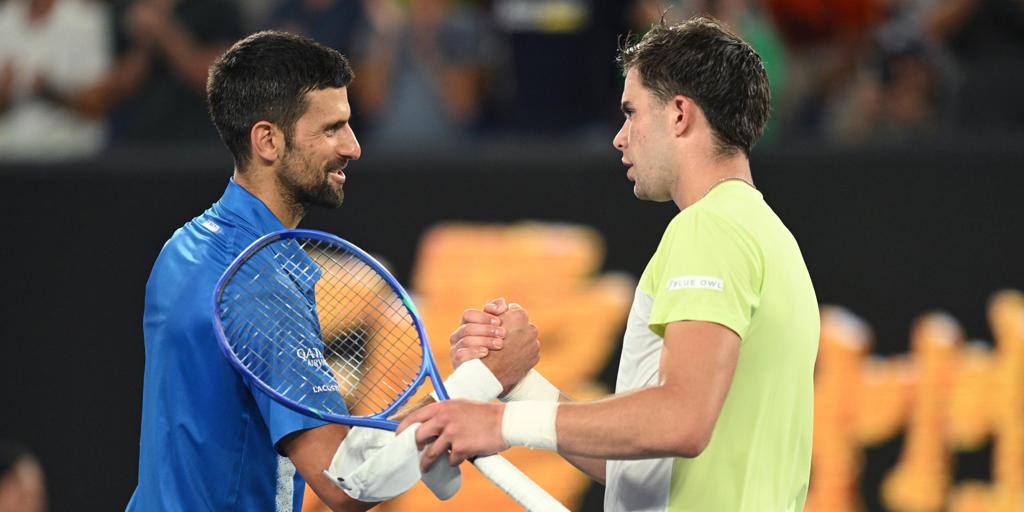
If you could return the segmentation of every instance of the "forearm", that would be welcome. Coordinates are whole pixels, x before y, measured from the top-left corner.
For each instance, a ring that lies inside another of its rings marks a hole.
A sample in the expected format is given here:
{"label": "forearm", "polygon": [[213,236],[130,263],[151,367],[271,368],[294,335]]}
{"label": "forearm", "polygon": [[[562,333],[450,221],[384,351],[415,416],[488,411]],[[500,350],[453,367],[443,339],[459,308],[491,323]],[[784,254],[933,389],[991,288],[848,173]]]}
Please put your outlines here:
{"label": "forearm", "polygon": [[369,510],[378,504],[359,501],[352,498],[338,488],[335,484],[331,483],[323,473],[319,473],[311,476],[307,483],[324,505],[334,512],[361,512]]}
{"label": "forearm", "polygon": [[[562,457],[568,462],[581,471],[599,483],[604,484],[606,477],[606,459],[587,457],[576,455],[561,453]],[[559,391],[559,403],[568,403],[573,401],[570,397]]]}
{"label": "forearm", "polygon": [[634,459],[668,457],[694,457],[704,448],[704,436],[698,427],[700,423],[676,392],[661,386],[656,386],[587,403],[561,403],[557,411],[556,426],[558,450],[564,455],[604,459]]}
{"label": "forearm", "polygon": [[223,45],[200,45],[177,20],[170,19],[158,30],[157,39],[159,48],[171,66],[183,79],[189,85],[199,92],[204,92],[209,68],[215,60],[224,50]]}
{"label": "forearm", "polygon": [[399,43],[397,34],[376,34],[366,57],[357,65],[358,80],[354,81],[352,85],[357,94],[353,94],[353,99],[358,102],[361,109],[370,114],[377,112],[383,105],[387,98],[390,90],[391,75],[398,50]]}
{"label": "forearm", "polygon": [[52,94],[49,99],[83,117],[93,119],[101,119],[108,115],[120,99],[130,96],[136,92],[148,72],[149,60],[149,48],[137,48],[123,57],[113,71],[98,83],[79,91],[64,95],[58,94]]}
{"label": "forearm", "polygon": [[4,68],[0,69],[0,114],[3,114],[10,106],[12,104],[14,73],[12,64],[8,63]]}
{"label": "forearm", "polygon": [[348,495],[324,475],[323,469],[328,467],[338,446],[348,432],[348,428],[337,424],[330,424],[295,433],[281,441],[282,447],[292,461],[298,471],[324,504],[334,512],[359,512],[368,510],[377,504],[358,501]]}
{"label": "forearm", "polygon": [[445,103],[447,109],[454,118],[461,121],[471,120],[477,113],[479,102],[479,93],[478,86],[480,73],[473,67],[447,67],[441,70],[439,80],[441,87],[441,91],[439,95]]}
{"label": "forearm", "polygon": [[602,486],[605,482],[606,468],[606,459],[594,458],[573,455],[562,453],[562,457],[568,462],[594,480],[602,484]]}
{"label": "forearm", "polygon": [[971,12],[978,4],[978,0],[954,0],[947,2],[939,2],[930,14],[926,17],[925,22],[926,33],[935,41],[942,41],[952,32],[961,26]]}

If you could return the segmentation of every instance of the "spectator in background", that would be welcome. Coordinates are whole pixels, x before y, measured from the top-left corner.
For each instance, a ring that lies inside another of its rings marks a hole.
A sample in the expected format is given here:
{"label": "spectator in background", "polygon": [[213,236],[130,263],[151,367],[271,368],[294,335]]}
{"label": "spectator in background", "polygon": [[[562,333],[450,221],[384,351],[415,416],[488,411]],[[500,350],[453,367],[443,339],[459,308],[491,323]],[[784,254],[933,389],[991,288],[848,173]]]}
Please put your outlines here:
{"label": "spectator in background", "polygon": [[836,98],[846,93],[850,84],[855,82],[870,53],[874,31],[885,19],[888,0],[765,0],[765,6],[786,45],[788,58],[786,94],[780,100],[779,118],[787,134],[802,137],[821,138],[828,134],[829,108]]}
{"label": "spectator in background", "polygon": [[484,27],[476,13],[449,0],[409,0],[407,9],[403,9],[393,0],[370,0],[365,3],[368,22],[362,31],[353,59],[358,80],[353,85],[353,100],[367,118],[373,142],[383,144],[399,142],[405,147],[458,141],[469,134],[481,106]]}
{"label": "spectator in background", "polygon": [[62,97],[80,92],[99,82],[110,69],[112,57],[109,17],[105,5],[85,0],[9,0],[0,4],[0,160],[46,162],[92,156],[102,148],[106,140],[106,128],[101,116],[73,108],[61,101]]}
{"label": "spectator in background", "polygon": [[345,55],[352,55],[356,32],[365,22],[364,0],[284,0],[274,11],[267,27],[306,36],[320,43],[333,48]]}
{"label": "spectator in background", "polygon": [[950,114],[955,83],[955,70],[946,52],[931,42],[924,32],[921,6],[922,2],[914,0],[902,0],[891,3],[889,17],[874,33],[870,52],[854,80],[828,107],[826,128],[828,137],[841,143],[904,144],[933,137],[951,128]]}
{"label": "spectator in background", "polygon": [[29,451],[20,445],[8,442],[0,442],[0,512],[42,512],[47,510],[47,503],[43,471],[39,463]]}
{"label": "spectator in background", "polygon": [[629,2],[620,0],[494,0],[492,9],[496,26],[509,49],[508,67],[498,85],[507,86],[499,114],[502,123],[525,135],[547,137],[553,134],[564,136],[575,131],[577,136],[590,137],[603,148],[612,131],[593,132],[596,122],[609,122],[601,128],[610,128],[621,119],[621,112],[610,107],[616,106],[621,90],[621,76],[608,55],[614,54],[617,36],[625,31],[624,21]]}
{"label": "spectator in background", "polygon": [[126,93],[131,96],[114,117],[117,142],[143,144],[174,142],[217,142],[217,135],[209,123],[204,99],[208,67],[229,45],[243,35],[241,15],[236,3],[229,0],[137,0],[123,7],[119,42],[122,64],[119,71],[142,71],[133,76],[135,82],[115,93]]}
{"label": "spectator in background", "polygon": [[929,8],[924,20],[924,29],[933,41],[946,44],[959,66],[960,77],[954,109],[954,122],[966,132],[988,137],[1001,133],[1019,137],[1024,134],[1024,103],[1021,99],[1024,81],[1024,0],[928,0]]}

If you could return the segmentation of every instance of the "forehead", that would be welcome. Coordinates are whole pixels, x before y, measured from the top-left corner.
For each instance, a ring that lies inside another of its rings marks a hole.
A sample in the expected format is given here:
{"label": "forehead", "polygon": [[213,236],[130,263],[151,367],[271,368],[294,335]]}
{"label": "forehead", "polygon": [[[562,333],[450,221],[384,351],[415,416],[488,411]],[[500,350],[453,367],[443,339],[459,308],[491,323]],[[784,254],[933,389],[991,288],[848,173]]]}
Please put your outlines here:
{"label": "forehead", "polygon": [[350,114],[350,108],[347,93],[347,88],[344,87],[340,88],[329,88],[314,90],[307,92],[305,96],[307,103],[307,107],[300,120],[317,120],[330,117],[340,117],[347,118]]}
{"label": "forehead", "polygon": [[639,72],[635,66],[627,71],[623,90],[622,99],[623,102],[629,101],[634,104],[647,98],[652,93],[643,84]]}

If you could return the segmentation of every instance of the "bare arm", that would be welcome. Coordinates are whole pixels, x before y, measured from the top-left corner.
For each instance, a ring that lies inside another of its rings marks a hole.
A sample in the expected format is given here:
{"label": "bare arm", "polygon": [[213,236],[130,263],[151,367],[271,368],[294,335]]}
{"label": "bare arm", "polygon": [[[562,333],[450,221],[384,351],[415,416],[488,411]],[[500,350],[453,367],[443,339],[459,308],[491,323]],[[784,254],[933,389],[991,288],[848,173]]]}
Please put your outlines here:
{"label": "bare arm", "polygon": [[[606,467],[607,459],[601,458],[597,458],[561,453],[562,457],[568,462],[581,471],[603,485],[606,481]],[[572,400],[563,393],[560,398],[560,403],[572,402]]]}
{"label": "bare arm", "polygon": [[960,27],[979,4],[979,0],[952,0],[944,2],[938,2],[924,21],[926,31],[933,40],[944,41],[948,35]]}
{"label": "bare arm", "polygon": [[43,96],[85,118],[94,119],[104,118],[116,105],[119,100],[132,95],[137,91],[148,73],[150,54],[150,50],[144,46],[139,46],[124,55],[110,73],[96,84],[79,91],[68,94],[61,94],[53,91]]}
{"label": "bare arm", "polygon": [[355,500],[342,491],[323,474],[323,469],[329,467],[333,457],[348,431],[348,427],[336,424],[329,424],[318,427],[293,433],[281,440],[281,447],[294,464],[297,470],[325,505],[335,512],[364,511],[373,507],[377,503],[366,503]]}
{"label": "bare arm", "polygon": [[[568,455],[602,459],[632,459],[666,457],[697,457],[707,446],[731,383],[739,353],[740,339],[734,332],[721,325],[707,322],[676,322],[667,326],[661,360],[661,384],[593,402],[561,404],[554,413],[558,452]],[[514,402],[506,405],[454,400],[427,406],[409,415],[399,427],[400,431],[415,422],[423,423],[416,433],[419,444],[435,440],[423,455],[422,466],[427,467],[446,451],[450,451],[449,462],[458,463],[470,456],[498,452],[508,448],[502,429],[502,422],[521,423],[528,418],[505,417],[504,408],[532,402]]]}
{"label": "bare arm", "polygon": [[171,66],[183,80],[187,84],[202,94],[205,90],[209,68],[220,54],[227,48],[227,44],[217,43],[204,45],[195,40],[185,27],[172,17],[168,17],[159,27],[156,37],[159,49],[167,59]]}
{"label": "bare arm", "polygon": [[[504,298],[497,298],[486,304],[482,310],[468,309],[464,312],[461,325],[450,336],[450,355],[454,369],[470,359],[479,358],[493,372],[502,376],[497,378],[505,385],[504,395],[523,377],[523,372],[536,364],[535,358],[528,362],[529,367],[523,367],[511,372],[504,371],[509,365],[506,360],[518,360],[523,358],[510,352],[520,350],[519,345],[514,338],[506,339],[506,325],[501,322],[509,307]],[[595,480],[603,484],[605,480],[605,459],[593,458],[563,454],[564,458],[571,464]],[[572,402],[571,398],[560,392],[559,402]],[[420,404],[406,413],[428,404]]]}
{"label": "bare arm", "polygon": [[456,66],[448,65],[441,70],[440,79],[444,93],[440,95],[453,117],[461,121],[465,121],[470,119],[478,113],[481,93],[480,89],[481,75],[479,66],[474,65]]}
{"label": "bare arm", "polygon": [[14,77],[14,69],[13,62],[7,60],[0,68],[0,114],[2,114],[9,108],[11,101]]}
{"label": "bare arm", "polygon": [[706,322],[675,322],[667,325],[661,360],[661,384],[589,403],[565,404],[559,407],[556,423],[559,451],[565,454],[618,459],[631,459],[674,456],[697,457],[707,446],[731,383],[739,353],[740,339],[735,333],[722,325]]}
{"label": "bare arm", "polygon": [[392,74],[399,48],[401,32],[406,25],[406,19],[401,7],[397,6],[393,0],[376,0],[366,3],[367,13],[371,27],[367,52],[355,64],[359,79],[352,83],[353,93],[352,98],[362,110],[372,115],[383,107],[389,95]]}
{"label": "bare arm", "polygon": [[133,4],[126,19],[130,30],[137,41],[151,43],[166,59],[169,65],[183,81],[199,93],[205,93],[208,70],[211,64],[227,47],[226,43],[204,44],[196,40],[186,27],[175,18],[170,5],[151,1]]}

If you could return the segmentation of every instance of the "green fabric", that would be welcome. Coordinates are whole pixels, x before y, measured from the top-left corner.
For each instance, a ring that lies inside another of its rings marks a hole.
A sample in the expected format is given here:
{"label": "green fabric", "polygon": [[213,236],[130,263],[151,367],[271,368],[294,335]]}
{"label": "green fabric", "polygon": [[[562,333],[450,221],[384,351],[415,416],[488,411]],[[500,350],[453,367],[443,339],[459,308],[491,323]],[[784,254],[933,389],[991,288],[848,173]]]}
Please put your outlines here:
{"label": "green fabric", "polygon": [[728,181],[714,188],[707,196],[678,214],[668,227],[657,250],[641,278],[640,289],[654,297],[648,327],[661,337],[670,322],[693,320],[718,323],[736,332],[741,338],[740,352],[734,377],[708,447],[695,459],[674,459],[669,496],[669,511],[802,511],[809,477],[813,413],[813,372],[819,336],[819,312],[811,281],[796,240],[755,189],[739,181]]}

